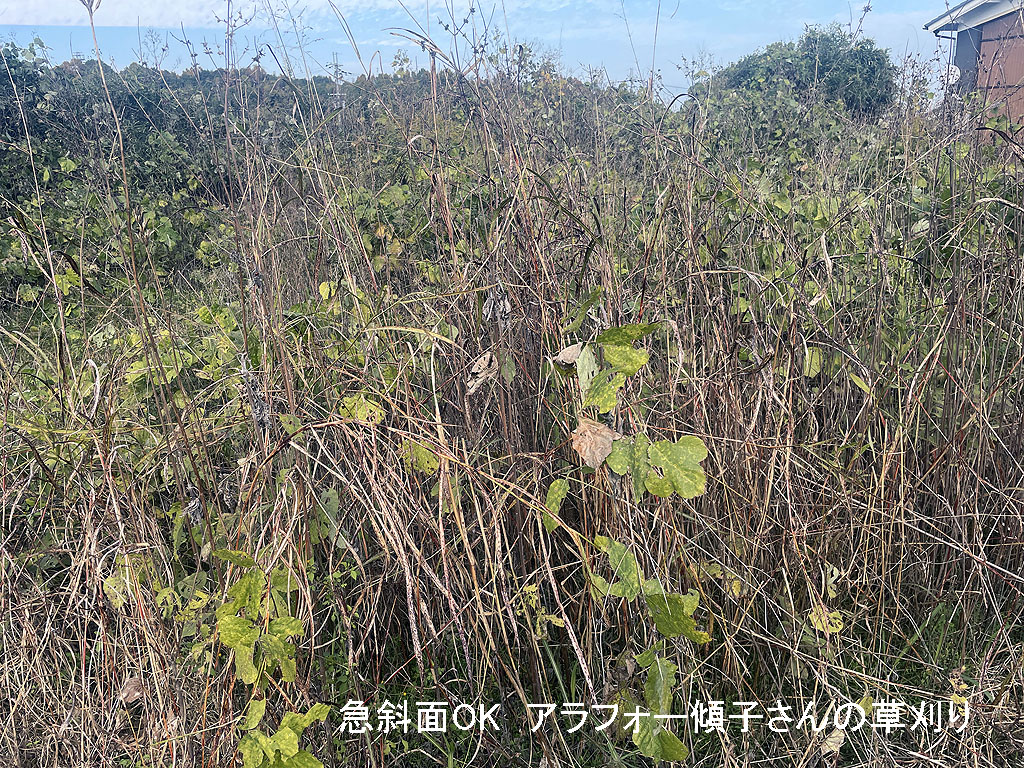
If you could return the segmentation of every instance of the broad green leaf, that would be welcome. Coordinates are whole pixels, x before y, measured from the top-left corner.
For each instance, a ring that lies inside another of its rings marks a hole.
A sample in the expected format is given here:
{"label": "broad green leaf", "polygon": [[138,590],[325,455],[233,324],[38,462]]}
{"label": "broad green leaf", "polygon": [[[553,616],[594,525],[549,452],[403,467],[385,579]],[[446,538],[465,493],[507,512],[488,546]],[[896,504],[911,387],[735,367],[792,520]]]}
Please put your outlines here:
{"label": "broad green leaf", "polygon": [[648,452],[650,463],[662,469],[665,477],[671,484],[676,493],[685,498],[693,498],[704,493],[706,478],[705,474],[699,463],[707,457],[708,453],[706,447],[701,439],[693,436],[684,436],[674,443],[667,441],[658,441],[652,444]]}
{"label": "broad green leaf", "polygon": [[642,574],[635,556],[629,549],[622,544],[605,536],[596,536],[594,542],[597,547],[608,555],[610,564],[616,577],[617,581],[608,585],[607,594],[631,600],[638,596],[641,591]]}
{"label": "broad green leaf", "polygon": [[562,503],[568,492],[568,483],[564,478],[560,478],[553,481],[550,485],[547,493],[545,505],[549,511],[555,514],[559,512]]}
{"label": "broad green leaf", "polygon": [[583,402],[584,407],[594,405],[599,413],[606,413],[613,409],[617,403],[617,392],[625,383],[625,375],[612,369],[606,369],[599,372],[593,379]]}
{"label": "broad green leaf", "polygon": [[788,194],[784,192],[774,193],[771,199],[772,202],[775,207],[784,214],[789,214],[792,209],[792,202]]}
{"label": "broad green leaf", "polygon": [[685,761],[689,756],[689,749],[676,737],[674,733],[664,728],[657,732],[657,737],[661,753],[660,756],[662,760],[671,761]]}
{"label": "broad green leaf", "polygon": [[641,753],[657,761],[661,758],[661,748],[657,736],[657,730],[663,726],[652,716],[642,716],[637,719],[636,725],[631,734],[633,742]]}
{"label": "broad green leaf", "polygon": [[656,330],[660,324],[656,323],[650,323],[648,324],[629,324],[608,329],[602,333],[597,337],[597,342],[601,344],[628,345]]}
{"label": "broad green leaf", "polygon": [[604,578],[597,574],[591,573],[590,576],[592,591],[596,598],[608,597],[610,587],[609,583]]}
{"label": "broad green leaf", "polygon": [[282,757],[292,757],[298,753],[298,735],[294,730],[289,727],[281,726],[271,739],[275,748],[280,752]]}
{"label": "broad green leaf", "polygon": [[255,560],[249,555],[243,551],[237,550],[218,549],[213,551],[213,555],[219,559],[226,561],[243,568],[250,568],[256,565]]}
{"label": "broad green leaf", "polygon": [[268,629],[269,633],[284,639],[294,636],[300,636],[304,634],[304,626],[301,620],[296,617],[290,616],[284,616],[270,620]]}
{"label": "broad green leaf", "polygon": [[667,498],[671,496],[673,492],[673,484],[667,479],[659,476],[650,469],[645,479],[644,484],[647,491],[656,496],[663,498]]}
{"label": "broad green leaf", "polygon": [[324,302],[330,301],[338,292],[338,285],[336,281],[328,281],[320,283],[318,287],[319,294]]}
{"label": "broad green leaf", "polygon": [[363,393],[343,397],[339,412],[341,416],[379,425],[383,420],[385,415],[384,409],[375,401],[366,397]]}
{"label": "broad green leaf", "polygon": [[808,347],[805,354],[803,365],[803,375],[808,378],[814,378],[818,376],[822,368],[822,355],[821,350],[815,347]]}
{"label": "broad green leaf", "polygon": [[633,451],[633,440],[629,438],[622,438],[613,442],[612,449],[606,460],[608,466],[616,475],[624,475],[630,471],[632,465]]}
{"label": "broad green leaf", "polygon": [[635,494],[637,498],[641,497],[645,489],[645,483],[649,472],[648,453],[649,441],[645,434],[641,433],[632,438],[621,438],[613,443],[612,450],[606,461],[610,469],[618,475],[631,474]]}
{"label": "broad green leaf", "polygon": [[259,636],[259,631],[249,619],[243,617],[230,615],[220,618],[218,625],[218,631],[221,642],[228,647],[234,649],[243,646],[253,646]]}
{"label": "broad green leaf", "polygon": [[247,734],[239,742],[238,748],[243,760],[243,768],[259,768],[263,765],[266,755],[255,735]]}
{"label": "broad green leaf", "polygon": [[514,361],[510,355],[506,354],[500,369],[500,373],[507,384],[510,384],[515,378],[517,371]]}
{"label": "broad green leaf", "polygon": [[696,623],[692,616],[698,605],[699,595],[692,590],[684,595],[676,593],[646,594],[645,599],[656,627],[661,634],[667,637],[683,636],[698,644],[710,642],[710,636],[696,629]]}
{"label": "broad green leaf", "polygon": [[585,396],[589,390],[592,382],[598,371],[598,365],[593,350],[589,344],[582,348],[576,361],[576,370],[581,393]]}
{"label": "broad green leaf", "polygon": [[324,768],[323,763],[307,751],[301,749],[298,753],[284,761],[284,768]]}
{"label": "broad green leaf", "polygon": [[247,707],[246,712],[241,728],[244,730],[251,730],[257,727],[264,717],[267,702],[266,699],[251,699]]}
{"label": "broad green leaf", "polygon": [[663,586],[658,578],[652,578],[644,581],[642,585],[642,592],[645,596],[656,595],[664,595],[665,591]]}
{"label": "broad green leaf", "polygon": [[645,350],[637,349],[631,345],[619,344],[602,344],[604,361],[615,370],[629,376],[636,374],[642,366],[649,361],[649,353]]}
{"label": "broad green leaf", "polygon": [[282,728],[286,727],[294,731],[298,736],[315,721],[324,721],[327,717],[330,711],[330,707],[322,703],[316,703],[304,714],[300,714],[292,712],[286,713],[283,717],[281,723]]}
{"label": "broad green leaf", "polygon": [[434,452],[419,442],[408,438],[405,442],[405,447],[403,459],[410,468],[414,468],[429,475],[431,475],[438,471],[440,464],[438,459]]}
{"label": "broad green leaf", "polygon": [[649,668],[644,687],[644,693],[647,704],[653,714],[667,714],[671,713],[672,692],[678,667],[673,662],[656,655]]}
{"label": "broad green leaf", "polygon": [[320,497],[320,501],[324,508],[324,512],[333,523],[337,524],[340,505],[340,501],[337,489],[330,488],[321,493]]}
{"label": "broad green leaf", "polygon": [[244,683],[252,685],[257,680],[259,673],[255,665],[253,656],[254,650],[254,644],[252,645],[240,645],[233,649],[235,665],[235,672]]}

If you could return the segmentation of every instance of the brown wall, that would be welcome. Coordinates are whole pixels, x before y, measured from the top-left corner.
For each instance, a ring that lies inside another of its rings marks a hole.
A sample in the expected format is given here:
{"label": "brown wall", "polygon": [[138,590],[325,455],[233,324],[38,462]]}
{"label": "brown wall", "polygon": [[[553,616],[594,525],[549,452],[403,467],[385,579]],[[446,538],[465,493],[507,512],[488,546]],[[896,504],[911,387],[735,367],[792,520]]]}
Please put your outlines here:
{"label": "brown wall", "polygon": [[983,92],[987,104],[1002,106],[1012,121],[1016,123],[1024,122],[1024,18],[1019,11],[989,22],[981,26],[981,40],[977,86]]}

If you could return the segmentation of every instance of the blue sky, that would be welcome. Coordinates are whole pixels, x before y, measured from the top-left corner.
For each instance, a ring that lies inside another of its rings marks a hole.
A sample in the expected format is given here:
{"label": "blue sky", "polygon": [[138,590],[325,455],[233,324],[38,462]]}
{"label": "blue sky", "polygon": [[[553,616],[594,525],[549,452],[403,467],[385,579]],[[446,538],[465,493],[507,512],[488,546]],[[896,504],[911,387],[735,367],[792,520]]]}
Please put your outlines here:
{"label": "blue sky", "polygon": [[[864,0],[855,4],[830,0],[647,0],[472,0],[477,6],[471,22],[479,27],[485,19],[501,35],[558,51],[567,69],[582,72],[588,67],[604,67],[613,79],[625,78],[639,69],[646,73],[653,62],[670,88],[687,82],[678,66],[683,60],[728,62],[773,41],[798,38],[805,25],[836,21],[847,24],[859,17]],[[249,20],[240,35],[251,51],[256,43],[269,44],[277,50],[293,47],[296,31],[288,16],[300,11],[309,69],[319,70],[336,59],[349,73],[362,71],[334,9],[343,14],[365,60],[372,60],[374,69],[389,65],[398,49],[404,47],[414,61],[426,62],[425,54],[394,34],[393,28],[428,27],[438,41],[445,37],[439,21],[464,18],[470,0],[324,0],[234,0],[231,10]],[[176,40],[184,33],[201,52],[206,41],[213,55],[199,57],[205,67],[224,63],[217,53],[228,9],[227,0],[102,0],[95,15],[102,56],[120,66],[137,59],[139,50],[152,50],[147,38],[169,46],[163,57],[162,66],[179,69],[189,63],[185,50]],[[37,35],[52,49],[51,56],[60,62],[76,52],[93,55],[87,13],[79,0],[0,0],[0,40],[14,39],[23,44]],[[899,58],[908,53],[930,59],[936,52],[936,41],[921,25],[945,9],[941,0],[877,0],[863,25],[866,32]],[[268,56],[263,66],[274,68]],[[277,30],[271,19],[278,16]]]}

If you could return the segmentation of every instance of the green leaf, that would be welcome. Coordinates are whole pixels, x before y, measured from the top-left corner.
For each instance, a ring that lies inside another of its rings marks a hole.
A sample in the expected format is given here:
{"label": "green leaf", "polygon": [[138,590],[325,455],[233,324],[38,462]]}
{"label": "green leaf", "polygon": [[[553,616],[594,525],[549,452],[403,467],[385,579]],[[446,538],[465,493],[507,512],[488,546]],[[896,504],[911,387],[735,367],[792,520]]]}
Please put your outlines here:
{"label": "green leaf", "polygon": [[657,737],[657,731],[663,726],[652,716],[642,716],[637,719],[636,725],[632,732],[632,740],[641,753],[656,760],[660,759],[661,755],[660,743]]}
{"label": "green leaf", "polygon": [[546,509],[542,517],[542,522],[545,529],[550,533],[558,527],[559,523],[552,515],[557,515],[561,507],[562,503],[568,492],[568,482],[564,479],[560,478],[553,481],[549,487],[547,494],[545,503]]}
{"label": "green leaf", "polygon": [[337,282],[333,281],[327,281],[321,283],[318,287],[319,294],[324,302],[328,302],[337,294],[338,288]]}
{"label": "green leaf", "polygon": [[814,378],[818,376],[822,368],[822,357],[821,350],[815,347],[808,347],[804,358],[803,367],[803,375],[808,378]]}
{"label": "green leaf", "polygon": [[223,644],[232,649],[247,646],[252,647],[255,643],[259,636],[259,631],[249,619],[238,616],[223,616],[218,623],[218,630],[220,639]]}
{"label": "green leaf", "polygon": [[243,551],[237,550],[218,549],[213,551],[213,555],[219,559],[223,560],[243,568],[253,568],[256,564],[255,560],[249,555]]}
{"label": "green leaf", "polygon": [[340,501],[337,489],[330,488],[321,493],[320,497],[320,501],[329,520],[336,524],[338,517],[340,506]]}
{"label": "green leaf", "polygon": [[241,728],[244,730],[251,730],[257,727],[264,717],[267,702],[266,699],[251,699],[248,705],[244,719]]}
{"label": "green leaf", "polygon": [[[645,483],[649,472],[648,453],[649,441],[645,434],[639,433],[633,439],[623,438],[613,442],[612,451],[606,460],[610,469],[619,475],[631,474],[635,494],[637,498],[642,496],[646,487]],[[672,487],[669,486],[669,495]]]}
{"label": "green leaf", "polygon": [[300,636],[304,634],[304,626],[301,620],[292,616],[284,616],[270,620],[268,629],[269,633],[281,638],[286,639],[293,636]]}
{"label": "green leaf", "polygon": [[589,345],[585,345],[581,351],[576,361],[576,368],[578,380],[581,392],[586,395],[598,370],[598,365],[593,350]]}
{"label": "green leaf", "polygon": [[642,366],[649,361],[649,353],[645,350],[637,349],[631,345],[619,344],[602,344],[604,361],[615,370],[629,376],[636,374]]}
{"label": "green leaf", "polygon": [[587,297],[575,310],[572,315],[571,319],[567,316],[563,318],[563,323],[568,323],[563,326],[563,331],[567,333],[573,333],[579,329],[589,309],[601,296],[603,292],[603,287],[599,286],[593,289]]}
{"label": "green leaf", "polygon": [[629,324],[609,329],[600,334],[597,338],[597,342],[601,344],[628,345],[637,340],[651,333],[660,327],[660,323],[651,323],[647,324]]}
{"label": "green leaf", "polygon": [[644,687],[645,699],[652,713],[659,714],[671,714],[672,691],[678,667],[673,662],[656,655],[649,668]]}
{"label": "green leaf", "polygon": [[676,593],[645,594],[645,599],[658,632],[667,637],[683,636],[698,644],[704,644],[710,641],[710,635],[697,629],[693,615],[699,603],[699,595],[693,590],[684,595]]}
{"label": "green leaf", "polygon": [[283,764],[285,768],[324,768],[323,763],[306,750],[300,750],[297,754],[286,760]]}
{"label": "green leaf", "polygon": [[872,391],[870,386],[866,381],[856,374],[852,372],[848,372],[849,377],[854,384],[866,394],[871,395]]}
{"label": "green leaf", "polygon": [[500,371],[501,374],[506,383],[509,384],[513,381],[516,375],[517,371],[514,361],[510,355],[506,354],[503,361]]}
{"label": "green leaf", "polygon": [[568,492],[568,483],[564,478],[560,478],[553,481],[550,485],[547,494],[545,504],[548,510],[554,514],[558,513],[562,503]]}
{"label": "green leaf", "polygon": [[419,442],[408,438],[405,442],[405,448],[403,459],[410,468],[414,468],[429,475],[431,475],[438,471],[440,464],[438,459],[434,452]]}
{"label": "green leaf", "polygon": [[840,632],[844,627],[841,615],[838,611],[829,611],[825,605],[820,604],[812,609],[808,617],[810,624],[818,631],[827,635]]}
{"label": "green leaf", "polygon": [[304,714],[300,714],[292,712],[286,713],[283,717],[281,723],[282,728],[286,727],[294,731],[299,735],[316,720],[325,721],[330,711],[330,707],[322,703],[316,703]]}
{"label": "green leaf", "polygon": [[252,645],[240,645],[234,649],[235,671],[239,678],[245,683],[251,685],[257,680],[259,673],[254,663],[253,655],[254,651],[254,644]]}
{"label": "green leaf", "polygon": [[657,732],[658,743],[660,748],[660,758],[667,761],[683,761],[687,759],[690,753],[687,747],[669,730],[663,728]]}
{"label": "green leaf", "polygon": [[291,414],[279,414],[279,419],[284,429],[289,436],[294,435],[301,429],[302,425],[301,421],[295,416]]}
{"label": "green leaf", "polygon": [[592,405],[596,407],[599,413],[606,413],[617,405],[617,392],[625,383],[625,375],[612,369],[605,369],[597,374],[590,385],[583,403],[584,408]]}
{"label": "green leaf", "polygon": [[702,440],[693,436],[684,436],[674,443],[667,441],[658,441],[652,444],[648,452],[651,464],[662,469],[665,477],[671,484],[676,493],[685,498],[693,498],[704,493],[706,478],[704,471],[698,464],[708,456],[707,449]]}
{"label": "green leaf", "polygon": [[385,411],[376,401],[369,399],[362,393],[343,397],[339,413],[344,417],[375,424],[380,424],[384,419]]}
{"label": "green leaf", "polygon": [[646,476],[644,483],[646,490],[652,494],[661,498],[667,498],[671,496],[673,492],[673,485],[668,479],[658,476],[652,469]]}
{"label": "green leaf", "polygon": [[591,573],[590,576],[592,591],[596,598],[608,597],[610,587],[609,583],[604,578],[597,574]]}
{"label": "green leaf", "polygon": [[614,583],[607,585],[607,594],[622,597],[631,601],[641,593],[642,574],[635,556],[629,549],[622,544],[612,539],[600,535],[595,537],[594,542],[597,547],[608,555],[610,565],[617,579]]}
{"label": "green leaf", "polygon": [[243,758],[243,768],[261,768],[265,760],[265,753],[258,740],[254,735],[245,735],[239,743],[238,749]]}
{"label": "green leaf", "polygon": [[295,756],[298,752],[298,740],[299,736],[292,728],[281,726],[271,739],[274,746],[281,754],[284,758]]}

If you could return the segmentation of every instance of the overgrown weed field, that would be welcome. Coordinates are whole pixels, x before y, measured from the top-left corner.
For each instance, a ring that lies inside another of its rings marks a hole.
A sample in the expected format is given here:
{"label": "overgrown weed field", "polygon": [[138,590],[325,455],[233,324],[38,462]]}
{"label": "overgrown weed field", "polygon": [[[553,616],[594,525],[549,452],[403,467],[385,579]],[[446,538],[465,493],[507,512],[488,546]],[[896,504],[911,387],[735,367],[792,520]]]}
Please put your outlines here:
{"label": "overgrown weed field", "polygon": [[[949,99],[937,105],[912,67],[896,70],[885,105],[843,102],[792,79],[744,88],[734,67],[670,103],[654,87],[581,79],[521,46],[493,46],[459,62],[426,38],[432,67],[342,80],[272,76],[257,63],[175,73],[137,64],[118,71],[89,60],[50,65],[39,50],[4,47],[0,95],[0,402],[0,764],[14,766],[631,766],[673,761],[695,766],[1018,766],[1023,764],[1024,390],[1021,153],[1003,118]],[[421,729],[422,702],[436,702],[469,728]]]}

